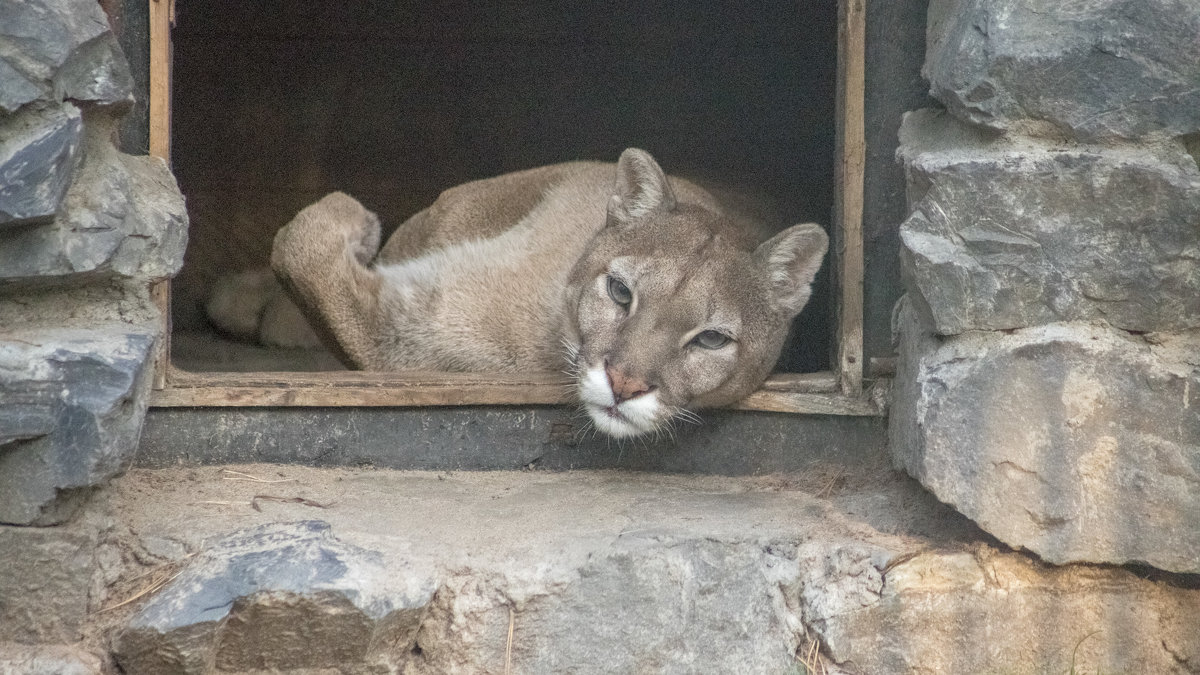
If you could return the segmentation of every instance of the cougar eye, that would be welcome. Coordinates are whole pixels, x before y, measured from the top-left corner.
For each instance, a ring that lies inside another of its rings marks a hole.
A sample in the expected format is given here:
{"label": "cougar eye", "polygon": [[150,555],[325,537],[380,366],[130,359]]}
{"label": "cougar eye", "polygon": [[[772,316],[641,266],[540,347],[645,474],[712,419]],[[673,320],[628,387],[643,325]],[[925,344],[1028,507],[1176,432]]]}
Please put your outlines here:
{"label": "cougar eye", "polygon": [[624,283],[609,275],[607,286],[608,293],[611,299],[617,304],[624,308],[628,307],[632,301],[632,292]]}
{"label": "cougar eye", "polygon": [[705,330],[694,337],[691,342],[703,348],[713,350],[721,348],[730,342],[731,338],[724,334],[714,330]]}

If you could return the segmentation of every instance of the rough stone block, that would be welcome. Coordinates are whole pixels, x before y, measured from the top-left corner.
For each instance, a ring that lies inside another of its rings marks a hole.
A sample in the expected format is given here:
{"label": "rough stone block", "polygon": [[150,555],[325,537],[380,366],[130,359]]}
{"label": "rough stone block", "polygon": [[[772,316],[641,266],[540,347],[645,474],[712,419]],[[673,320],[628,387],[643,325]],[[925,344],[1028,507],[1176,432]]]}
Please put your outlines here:
{"label": "rough stone block", "polygon": [[[580,670],[580,664],[601,664],[609,672],[776,672],[795,658],[797,620],[786,611],[786,598],[780,586],[795,574],[795,562],[787,557],[788,545],[773,553],[754,545],[740,546],[664,534],[653,538],[630,537],[595,556],[571,574],[567,583],[548,585],[541,593],[519,604],[519,649],[527,672],[556,673]],[[475,601],[480,585],[460,580],[446,588],[455,620],[432,625],[422,633],[421,646],[433,654],[430,671],[449,667],[453,661],[439,661],[436,655],[462,654],[464,641],[478,650],[465,669],[480,672],[490,667],[487,633],[464,638],[455,631],[459,625],[503,627],[507,622],[507,608],[503,606],[504,591],[493,589],[497,603],[483,612]]]}
{"label": "rough stone block", "polygon": [[1112,138],[1133,138],[1151,135],[1174,136],[1200,132],[1200,5],[1189,0],[1079,0],[1068,3],[1044,0],[935,0],[930,5],[924,74],[931,84],[931,92],[958,118],[997,129],[1027,130],[1038,126],[1085,141]]}
{"label": "rough stone block", "polygon": [[[846,576],[828,579],[860,589],[860,594],[821,606],[807,601],[803,606],[842,673],[1192,673],[1200,656],[1200,636],[1193,623],[1200,618],[1200,589],[1147,580],[1121,569],[1078,566],[1056,568],[1013,553],[999,553],[981,545],[973,551],[926,551],[885,569],[868,563],[846,568],[832,566]],[[823,600],[828,591],[818,586],[813,592]],[[853,575],[860,568],[875,574]]]}
{"label": "rough stone block", "polygon": [[0,336],[0,523],[48,525],[68,519],[93,488],[125,470],[132,462],[147,404],[151,370],[148,363],[156,333],[154,327],[137,327],[125,324],[108,324],[89,329],[13,329]]}
{"label": "rough stone block", "polygon": [[[37,643],[75,642],[82,637],[82,628],[88,613],[88,593],[94,569],[94,552],[97,541],[93,533],[77,530],[0,526],[0,584],[0,642]],[[4,668],[3,651],[0,647],[0,673]]]}
{"label": "rough stone block", "polygon": [[132,91],[133,81],[129,66],[115,34],[108,32],[88,42],[81,44],[55,74],[53,81],[53,89],[56,99],[105,104],[133,105],[134,100]]}
{"label": "rough stone block", "polygon": [[902,308],[899,328],[902,345],[890,422],[891,447],[896,462],[936,495],[1005,543],[1032,551],[1048,562],[1142,563],[1173,572],[1200,573],[1200,376],[1200,333],[1136,336],[1094,324],[1055,324],[1003,334],[975,332],[941,340],[928,333],[910,311]]}
{"label": "rough stone block", "polygon": [[52,220],[58,212],[70,184],[77,162],[82,130],[82,115],[76,107],[68,103],[58,107],[30,108],[8,119],[0,118],[0,228]]}
{"label": "rough stone block", "polygon": [[67,194],[59,217],[51,224],[0,231],[0,286],[6,283],[77,283],[83,280],[120,277],[154,280],[172,277],[180,268],[187,237],[187,217],[183,198],[167,166],[158,158],[130,156],[118,153],[101,130],[89,135],[84,160]]}
{"label": "rough stone block", "polygon": [[1200,170],[1181,147],[1174,151],[1055,149],[987,140],[942,114],[926,110],[905,116],[900,154],[907,168],[912,213],[901,227],[902,267],[909,296],[940,335],[972,330],[1002,330],[1062,321],[1102,319],[1129,331],[1172,331],[1200,327]]}
{"label": "rough stone block", "polygon": [[65,99],[103,104],[132,103],[132,79],[128,64],[110,30],[107,19],[99,4],[90,0],[38,0],[18,1],[6,0],[0,3],[0,111],[11,113],[27,103],[41,99],[61,101]]}
{"label": "rough stone block", "polygon": [[416,628],[434,592],[434,580],[419,573],[406,578],[404,566],[385,566],[378,553],[343,543],[331,536],[329,525],[318,520],[287,524],[268,525],[229,535],[209,545],[172,583],[138,612],[118,638],[114,653],[125,673],[208,673],[215,667],[225,672],[311,668],[365,669],[375,651],[385,648],[405,650],[415,639]]}

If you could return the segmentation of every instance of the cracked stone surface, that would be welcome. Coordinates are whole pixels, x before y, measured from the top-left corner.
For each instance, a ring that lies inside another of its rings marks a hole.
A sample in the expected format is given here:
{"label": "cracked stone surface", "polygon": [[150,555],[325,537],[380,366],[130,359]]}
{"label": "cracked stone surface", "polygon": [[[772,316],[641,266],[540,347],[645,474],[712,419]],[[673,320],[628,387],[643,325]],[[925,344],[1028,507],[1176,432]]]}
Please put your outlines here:
{"label": "cracked stone surface", "polygon": [[909,297],[939,334],[950,335],[969,330],[1005,330],[1061,321],[1102,319],[1125,330],[1170,331],[1200,327],[1200,170],[1182,148],[1134,149],[1057,148],[986,137],[933,110],[908,113],[902,126],[900,155],[906,167],[911,214],[900,229],[902,270]]}
{"label": "cracked stone surface", "polygon": [[[617,472],[501,472],[444,474],[268,465],[133,470],[99,495],[93,504],[128,529],[132,548],[160,550],[164,569],[179,572],[167,586],[120,618],[116,657],[126,673],[262,672],[385,673],[622,672],[800,672],[815,659],[830,673],[1055,671],[1076,667],[1102,671],[1189,672],[1200,660],[1200,583],[1189,577],[1148,580],[1123,569],[1082,566],[1054,568],[995,546],[967,520],[929,497],[915,483],[881,467],[814,466],[807,475],[742,478],[666,476]],[[332,666],[323,647],[297,659],[297,641],[327,645],[322,626],[353,627],[339,662]],[[384,640],[371,640],[380,617],[403,606],[407,619]],[[134,652],[174,656],[143,663]]]}
{"label": "cracked stone surface", "polygon": [[933,0],[929,6],[925,76],[931,83],[931,91],[957,118],[998,129],[1045,131],[1086,141],[1191,134],[1200,130],[1200,5],[1189,0],[1075,0],[1069,3],[1041,0]]}
{"label": "cracked stone surface", "polygon": [[902,345],[890,419],[890,447],[897,463],[939,497],[1008,545],[1028,549],[1049,562],[1142,563],[1173,572],[1200,573],[1200,377],[1200,332],[1138,336],[1087,323],[1054,324],[1004,333],[975,332],[937,339],[906,306],[898,318]]}

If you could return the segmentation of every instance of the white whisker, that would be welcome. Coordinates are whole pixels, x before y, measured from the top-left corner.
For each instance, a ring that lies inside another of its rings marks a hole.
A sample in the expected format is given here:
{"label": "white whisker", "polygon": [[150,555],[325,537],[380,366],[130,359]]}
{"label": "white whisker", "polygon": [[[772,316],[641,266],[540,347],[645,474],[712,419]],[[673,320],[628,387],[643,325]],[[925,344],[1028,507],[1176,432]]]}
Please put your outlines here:
{"label": "white whisker", "polygon": [[564,351],[563,355],[566,362],[567,366],[564,372],[573,378],[578,376],[580,372],[580,368],[578,362],[579,351],[580,347],[565,337],[560,337],[560,343]]}
{"label": "white whisker", "polygon": [[573,437],[573,443],[578,444],[588,440],[588,432],[591,431],[594,439],[595,431],[595,427],[589,418],[584,423],[576,432]]}
{"label": "white whisker", "polygon": [[676,430],[673,417],[667,420],[663,426],[665,428],[666,432],[670,439],[673,444],[677,442]]}
{"label": "white whisker", "polygon": [[704,423],[700,415],[693,411],[681,407],[675,409],[675,416],[689,423],[698,425]]}

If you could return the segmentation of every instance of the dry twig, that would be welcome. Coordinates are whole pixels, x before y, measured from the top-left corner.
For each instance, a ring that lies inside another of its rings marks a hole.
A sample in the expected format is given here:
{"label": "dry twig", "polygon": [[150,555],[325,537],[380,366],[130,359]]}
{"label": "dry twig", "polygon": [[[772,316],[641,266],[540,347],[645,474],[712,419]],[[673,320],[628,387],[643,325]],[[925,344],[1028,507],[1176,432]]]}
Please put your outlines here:
{"label": "dry twig", "polygon": [[835,470],[834,474],[829,480],[815,495],[819,498],[827,498],[831,497],[841,481],[845,478],[846,474],[845,470],[840,467]]}
{"label": "dry twig", "polygon": [[509,609],[509,622],[505,658],[504,675],[511,675],[512,671],[512,654],[515,619],[515,610],[510,606]]}
{"label": "dry twig", "polygon": [[819,641],[816,639],[811,639],[807,650],[803,657],[799,658],[800,663],[805,667],[806,671],[809,675],[827,675],[827,670],[819,650]]}
{"label": "dry twig", "polygon": [[270,479],[266,479],[242,472],[229,469],[221,469],[221,473],[231,475],[223,475],[221,479],[231,481],[244,481],[262,483],[271,483],[298,482],[298,479],[290,478]]}
{"label": "dry twig", "polygon": [[182,573],[184,563],[191,558],[198,554],[198,550],[179,559],[156,567],[128,580],[128,583],[132,583],[150,575],[150,581],[137,592],[121,601],[98,610],[93,614],[99,614],[114,610],[134,602],[163,588]]}

